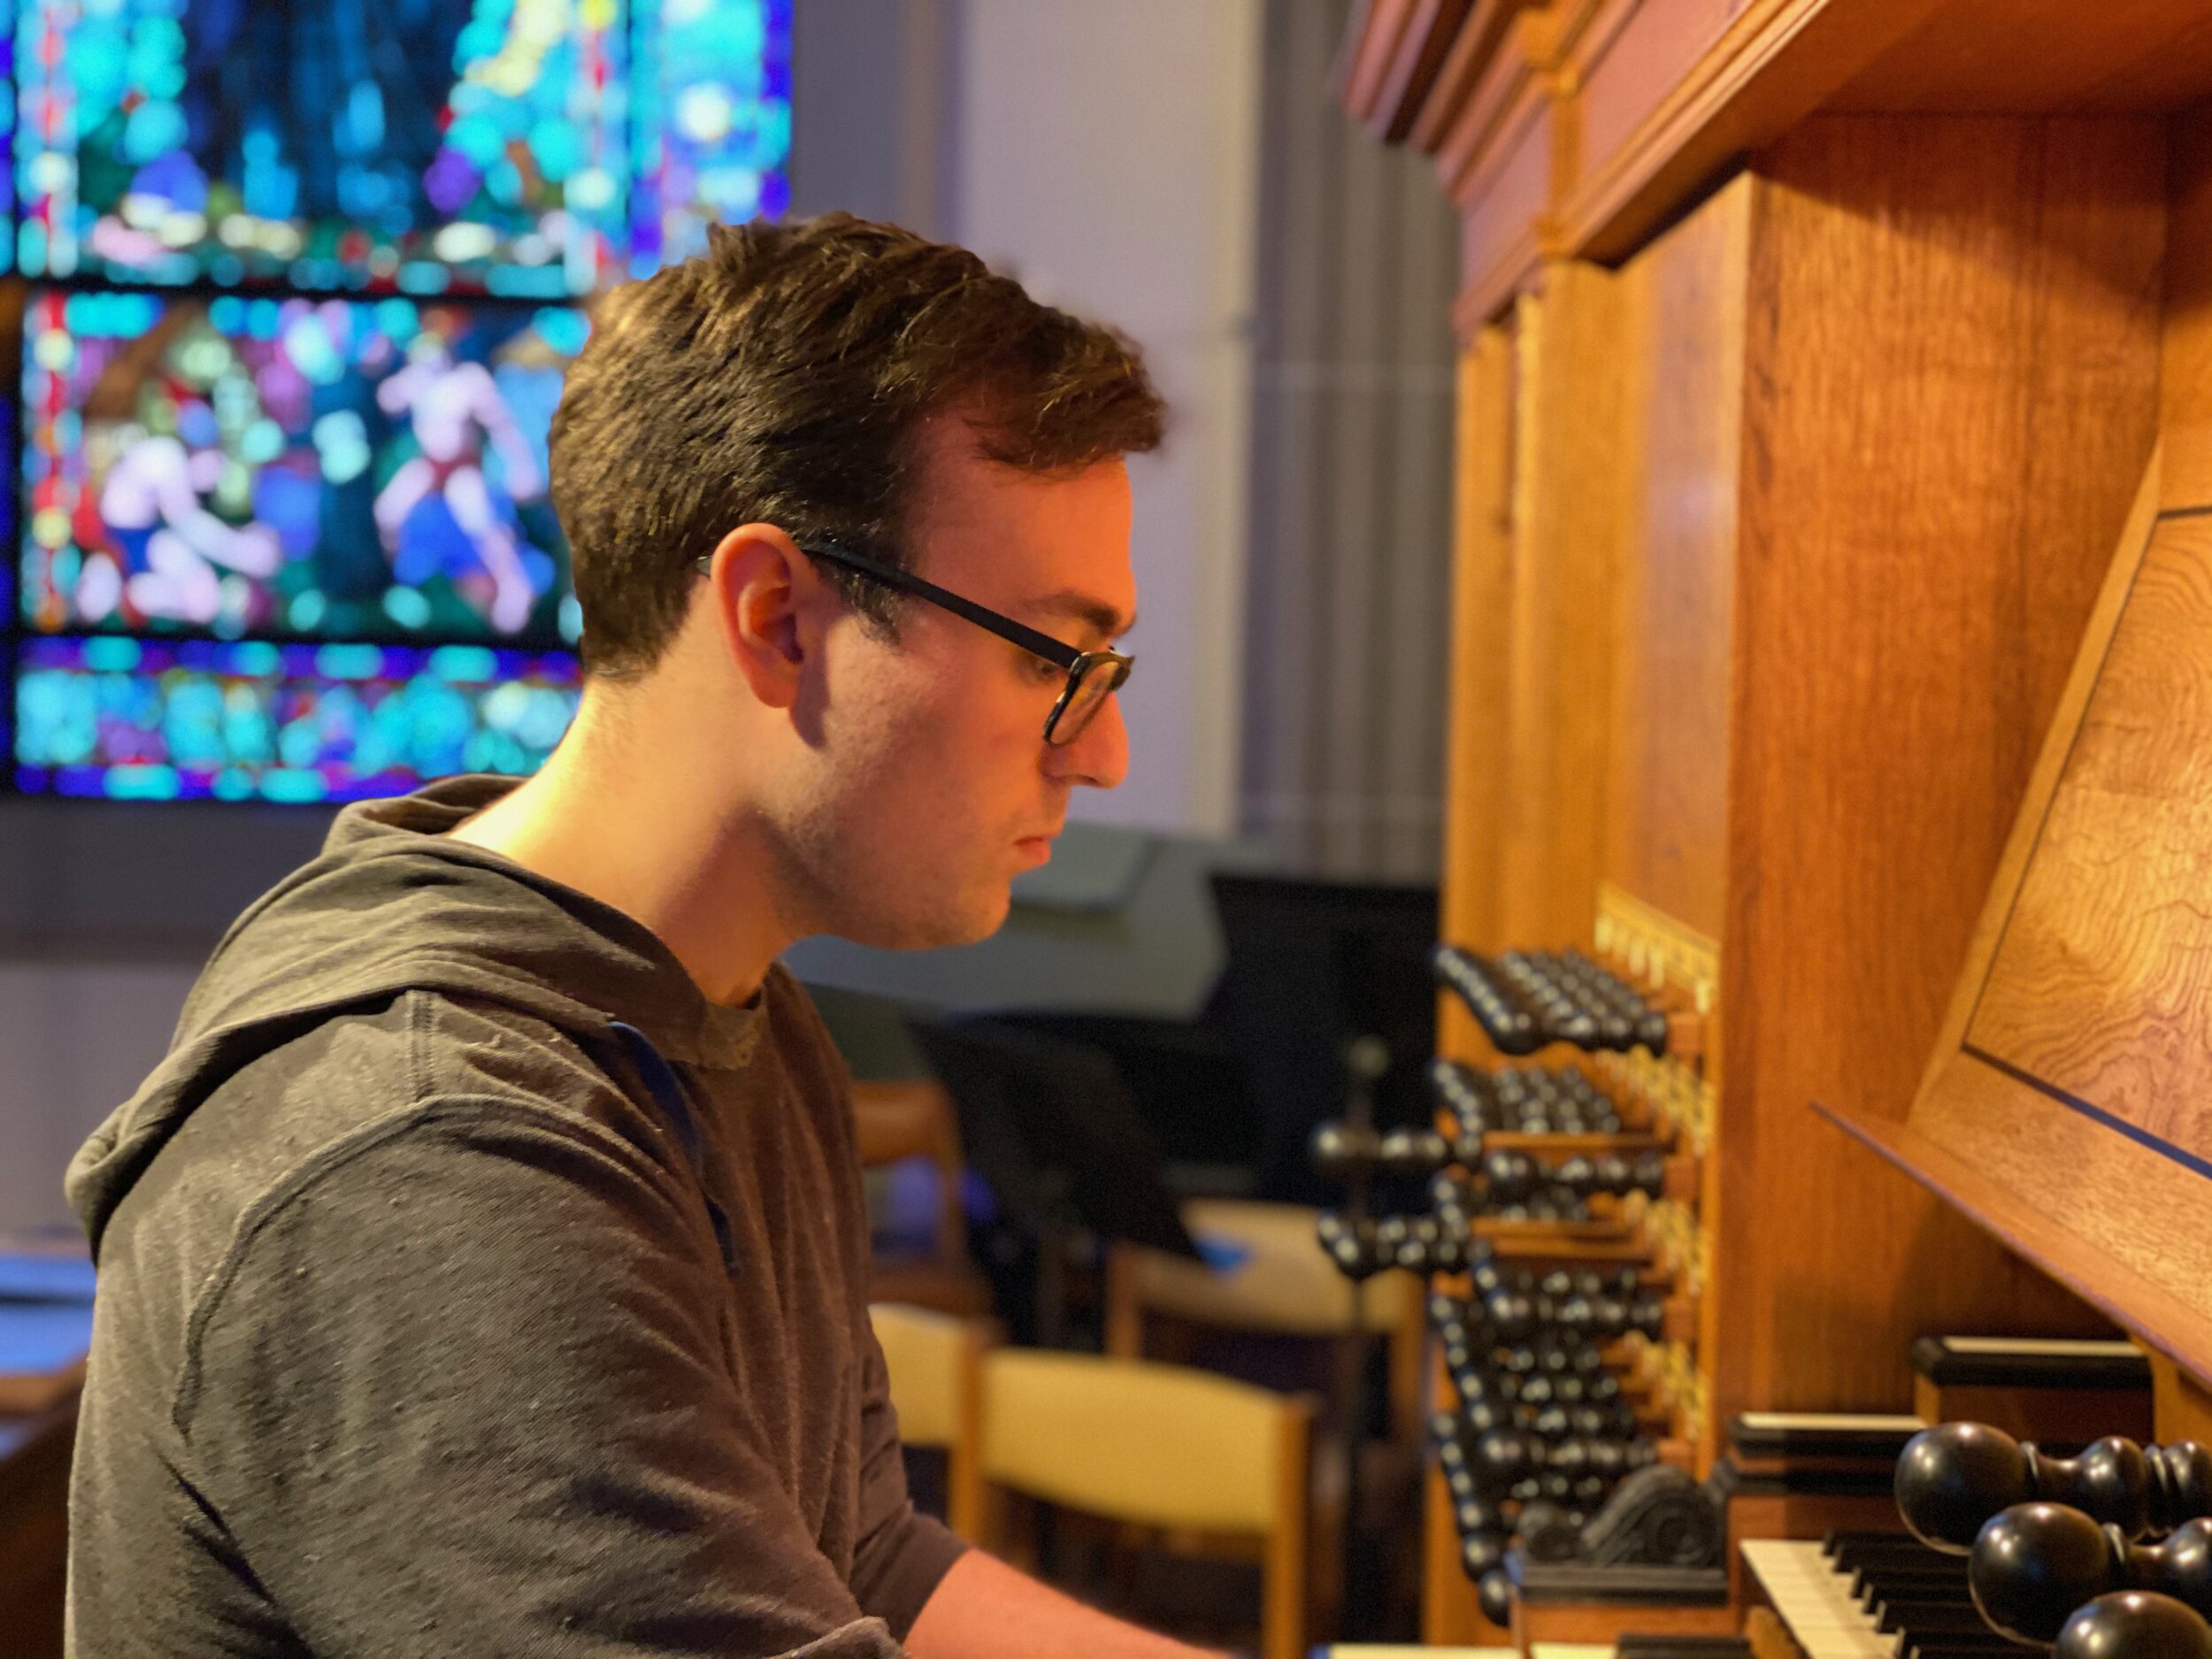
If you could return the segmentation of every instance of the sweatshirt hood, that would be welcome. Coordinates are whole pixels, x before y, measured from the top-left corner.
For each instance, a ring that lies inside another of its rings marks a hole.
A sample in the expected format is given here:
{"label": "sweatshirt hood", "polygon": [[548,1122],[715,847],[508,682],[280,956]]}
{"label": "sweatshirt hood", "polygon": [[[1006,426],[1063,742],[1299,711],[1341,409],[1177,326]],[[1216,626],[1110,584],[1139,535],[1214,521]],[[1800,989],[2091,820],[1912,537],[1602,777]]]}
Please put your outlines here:
{"label": "sweatshirt hood", "polygon": [[335,819],[320,854],[258,899],[227,930],[188,997],[166,1057],[73,1159],[64,1187],[95,1248],[114,1210],[190,1114],[238,1070],[333,1018],[420,988],[479,997],[521,1008],[586,1041],[604,1034],[614,1020],[634,1025],[669,1060],[719,1068],[743,1064],[760,1040],[761,999],[737,1009],[710,1002],[659,937],[627,914],[491,851],[449,838],[447,833],[516,786],[511,778],[466,776],[442,780],[406,796],[349,805]]}

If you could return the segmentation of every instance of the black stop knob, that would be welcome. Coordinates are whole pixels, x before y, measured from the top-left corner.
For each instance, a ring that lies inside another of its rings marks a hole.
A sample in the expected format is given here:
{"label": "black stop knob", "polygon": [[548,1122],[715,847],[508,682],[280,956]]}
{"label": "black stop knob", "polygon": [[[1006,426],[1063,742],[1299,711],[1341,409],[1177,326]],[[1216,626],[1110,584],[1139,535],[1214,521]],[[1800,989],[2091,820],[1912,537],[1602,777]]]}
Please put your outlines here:
{"label": "black stop knob", "polygon": [[1450,1146],[1440,1133],[1431,1128],[1394,1129],[1382,1137],[1376,1150],[1380,1169],[1389,1174],[1424,1178],[1440,1170],[1448,1162],[1451,1155]]}
{"label": "black stop knob", "polygon": [[1968,1578],[1974,1601],[1991,1626],[2014,1640],[2038,1645],[2052,1642],[2075,1611],[2115,1586],[2116,1549],[2124,1547],[2086,1514],[2061,1505],[2039,1502],[2017,1505],[2004,1510],[1984,1525],[1971,1551]]}
{"label": "black stop knob", "polygon": [[1525,1342],[1535,1334],[1540,1323],[1537,1307],[1533,1298],[1509,1289],[1501,1288],[1484,1300],[1484,1313],[1498,1339],[1502,1343],[1515,1344]]}
{"label": "black stop knob", "polygon": [[1485,1490],[1503,1489],[1532,1474],[1542,1466],[1543,1449],[1540,1444],[1512,1430],[1499,1430],[1481,1435],[1473,1448],[1473,1461]]}
{"label": "black stop knob", "polygon": [[1509,1574],[1501,1566],[1485,1572],[1478,1582],[1478,1597],[1483,1613],[1494,1624],[1509,1627],[1512,1624],[1513,1584]]}
{"label": "black stop knob", "polygon": [[1952,1555],[1967,1553],[1987,1519],[2030,1497],[2027,1463],[2022,1445],[2002,1431],[1974,1423],[1951,1423],[1924,1431],[1909,1440],[1896,1466],[1893,1487],[1901,1514],[1913,1533],[1930,1547]]}
{"label": "black stop knob", "polygon": [[2066,1623],[2052,1651],[2052,1659],[2212,1659],[2212,1629],[2198,1613],[2169,1597],[2131,1590],[2101,1597],[2078,1610]]}
{"label": "black stop knob", "polygon": [[1372,1168],[1381,1155],[1382,1140],[1374,1131],[1333,1121],[1321,1124],[1312,1132],[1308,1147],[1313,1170],[1323,1179],[1333,1181],[1346,1181],[1360,1170]]}
{"label": "black stop knob", "polygon": [[1502,1566],[1506,1552],[1506,1540],[1502,1535],[1493,1532],[1474,1532],[1463,1537],[1461,1552],[1463,1564],[1471,1578],[1479,1579],[1484,1575]]}
{"label": "black stop knob", "polygon": [[1379,1246],[1376,1220],[1368,1217],[1348,1217],[1333,1212],[1324,1212],[1317,1221],[1317,1236],[1325,1252],[1340,1272],[1356,1281],[1370,1277],[1390,1264]]}
{"label": "black stop knob", "polygon": [[1500,1149],[1486,1156],[1482,1170],[1490,1203],[1496,1207],[1525,1203],[1535,1194],[1542,1180],[1542,1172],[1535,1160],[1524,1152]]}

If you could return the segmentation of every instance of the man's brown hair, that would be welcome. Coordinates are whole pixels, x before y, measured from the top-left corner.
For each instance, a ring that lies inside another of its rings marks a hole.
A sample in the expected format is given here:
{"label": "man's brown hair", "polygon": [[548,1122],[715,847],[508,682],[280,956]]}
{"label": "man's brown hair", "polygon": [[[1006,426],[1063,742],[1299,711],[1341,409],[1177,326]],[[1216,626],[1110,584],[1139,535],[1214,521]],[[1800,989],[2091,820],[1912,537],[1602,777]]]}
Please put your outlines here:
{"label": "man's brown hair", "polygon": [[[695,563],[741,523],[772,522],[796,537],[829,534],[902,565],[923,419],[956,411],[972,424],[986,457],[1030,472],[1056,474],[1156,446],[1163,411],[1135,346],[1120,334],[1041,304],[969,251],[838,212],[800,223],[712,229],[705,254],[609,294],[567,380],[550,432],[550,481],[555,505],[570,542],[587,672],[619,679],[649,670],[680,626],[696,580]],[[866,617],[888,629],[893,596],[835,566],[825,567]]]}

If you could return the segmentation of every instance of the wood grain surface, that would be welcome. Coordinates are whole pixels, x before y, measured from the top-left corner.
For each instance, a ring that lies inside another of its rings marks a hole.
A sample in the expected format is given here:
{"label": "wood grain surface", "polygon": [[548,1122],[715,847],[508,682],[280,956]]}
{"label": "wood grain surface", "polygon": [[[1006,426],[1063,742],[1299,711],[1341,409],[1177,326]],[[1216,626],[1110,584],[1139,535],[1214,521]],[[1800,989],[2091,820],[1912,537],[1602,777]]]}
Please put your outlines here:
{"label": "wood grain surface", "polygon": [[1912,1335],[1948,1325],[2046,1333],[2095,1329],[2093,1319],[1968,1222],[1860,1154],[1803,1110],[1810,1098],[1894,1119],[1910,1103],[2039,746],[2155,437],[2164,144],[2156,123],[1819,118],[1759,160],[1747,303],[1746,444],[1732,736],[1728,919],[1722,934],[1726,1080],[1715,1137],[1724,1154],[1714,1241],[1717,1417],[1747,1408],[1896,1409],[1909,1396],[1904,1353]]}
{"label": "wood grain surface", "polygon": [[[1455,440],[1452,657],[1444,803],[1445,832],[1440,900],[1443,937],[1486,954],[1511,948],[1500,929],[1499,855],[1506,807],[1506,751],[1502,742],[1510,687],[1513,544],[1512,488],[1516,397],[1515,342],[1510,329],[1493,327],[1479,335],[1460,360]],[[1441,995],[1440,1051],[1457,1059],[1474,1056],[1477,1029],[1458,996]]]}
{"label": "wood grain surface", "polygon": [[[2096,1133],[2076,1114],[1963,1054],[1952,1062],[1940,1092],[1904,1123],[1816,1103],[1829,1118],[1952,1205],[2139,1339],[2200,1376],[2212,1374],[2212,1325],[2201,1293],[2212,1261],[2199,1178],[2117,1135]],[[2053,1170],[2065,1177],[2062,1194],[2050,1179]]]}
{"label": "wood grain surface", "polygon": [[1960,1051],[2009,914],[2011,895],[2016,892],[2035,847],[2039,824],[2034,803],[2048,801],[2055,791],[2070,751],[2070,733],[2078,726],[2094,690],[2100,664],[2117,624],[2158,522],[2158,503],[2164,490],[2164,446],[2162,437],[2148,461],[2085,627],[2076,659],[2046,733],[2018,813],[2009,831],[1916,1100],[1916,1106]]}
{"label": "wood grain surface", "polygon": [[1742,407],[1745,285],[1753,185],[1746,179],[1731,187],[1624,268],[1619,276],[1627,500],[1617,595],[1604,874],[1616,887],[1702,935],[1717,938],[1724,924],[1727,771]]}
{"label": "wood grain surface", "polygon": [[1423,7],[1422,0],[1359,0],[1340,52],[1337,77],[1340,99],[1347,112],[1364,123],[1374,124],[1391,67]]}
{"label": "wood grain surface", "polygon": [[1622,153],[1636,128],[1694,68],[1699,59],[1720,39],[1731,19],[1729,0],[1608,0],[1603,15],[1594,20],[1567,56],[1563,65],[1575,104],[1579,155],[1594,167]]}
{"label": "wood grain surface", "polygon": [[1974,1049],[2212,1168],[2212,518],[2185,518],[2161,524],[2137,573],[2054,794],[2042,811],[2033,849],[1966,1037]]}
{"label": "wood grain surface", "polygon": [[[1563,252],[1609,262],[1631,255],[1714,180],[1726,174],[1748,152],[1782,138],[1855,74],[1935,10],[1939,0],[1747,0],[1735,8],[1725,28],[1609,149],[1584,146],[1572,189],[1555,207]],[[1625,67],[1615,87],[1625,104],[1641,106],[1647,95]]]}
{"label": "wood grain surface", "polygon": [[1624,456],[1617,437],[1620,374],[1617,291],[1612,276],[1587,265],[1559,264],[1546,269],[1541,292],[1523,300],[1517,326],[1519,358],[1513,518],[1512,664],[1507,732],[1506,817],[1500,845],[1500,928],[1516,944],[1549,949],[1593,942],[1604,838],[1614,601]]}
{"label": "wood grain surface", "polygon": [[[1465,216],[1471,210],[1474,195],[1483,192],[1508,115],[1534,93],[1549,94],[1540,80],[1547,67],[1550,34],[1542,8],[1532,4],[1514,15],[1503,27],[1499,45],[1455,110],[1450,123],[1440,135],[1436,152],[1439,174],[1447,193]],[[1548,194],[1535,205],[1537,213],[1549,209]]]}
{"label": "wood grain surface", "polygon": [[2170,202],[2162,391],[2162,446],[2165,460],[2159,503],[2168,510],[2212,506],[2212,104],[2168,122]]}
{"label": "wood grain surface", "polygon": [[1471,0],[1414,0],[1412,14],[1388,59],[1365,119],[1378,135],[1394,142],[1407,136],[1469,13]]}

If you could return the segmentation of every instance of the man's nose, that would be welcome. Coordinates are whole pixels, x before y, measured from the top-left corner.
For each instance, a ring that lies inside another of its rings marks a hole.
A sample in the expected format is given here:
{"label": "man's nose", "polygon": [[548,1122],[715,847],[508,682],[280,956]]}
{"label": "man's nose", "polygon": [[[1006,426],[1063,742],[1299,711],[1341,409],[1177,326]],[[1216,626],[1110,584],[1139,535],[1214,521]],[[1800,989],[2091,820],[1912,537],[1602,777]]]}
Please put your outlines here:
{"label": "man's nose", "polygon": [[1108,696],[1081,733],[1071,743],[1059,747],[1047,746],[1048,773],[1071,784],[1110,789],[1123,782],[1128,765],[1128,740],[1118,692]]}

